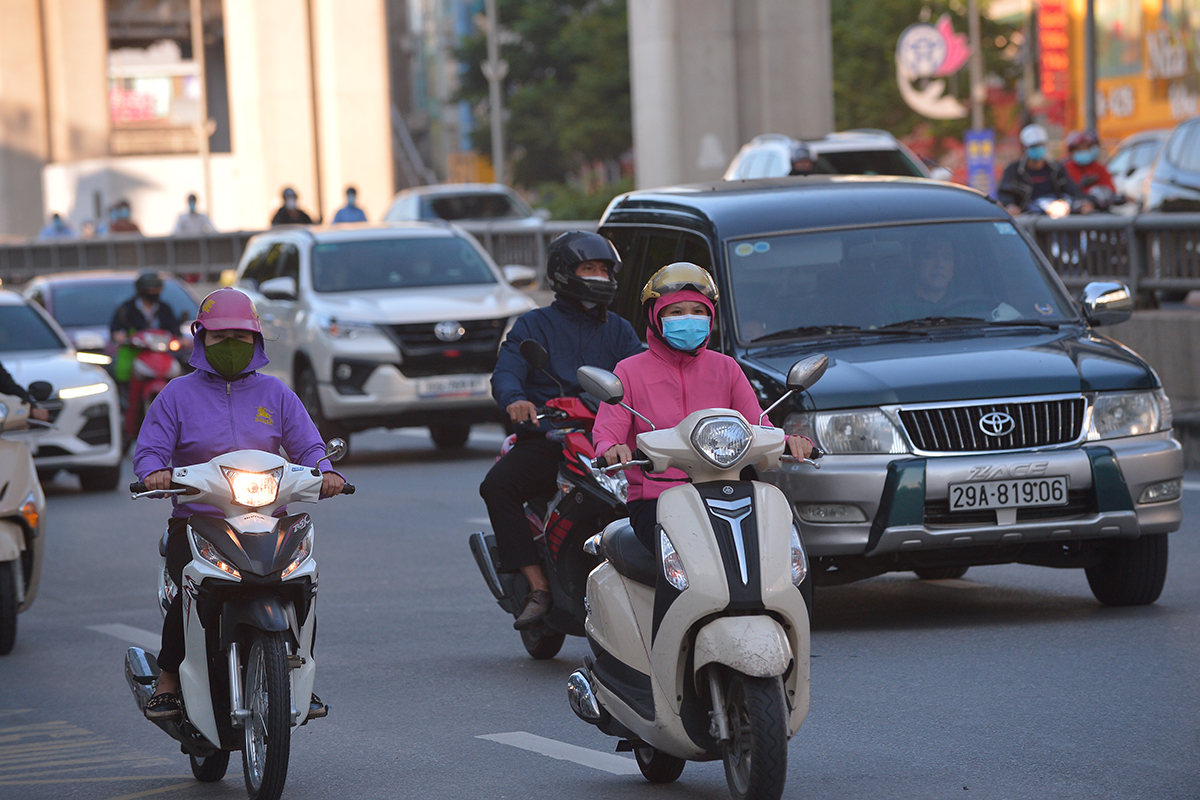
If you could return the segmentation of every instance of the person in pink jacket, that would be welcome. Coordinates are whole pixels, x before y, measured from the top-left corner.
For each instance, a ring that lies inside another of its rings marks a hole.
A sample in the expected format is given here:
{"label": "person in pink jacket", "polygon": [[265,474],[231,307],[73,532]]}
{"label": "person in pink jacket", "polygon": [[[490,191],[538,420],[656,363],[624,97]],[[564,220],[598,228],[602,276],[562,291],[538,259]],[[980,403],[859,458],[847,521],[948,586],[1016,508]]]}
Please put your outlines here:
{"label": "person in pink jacket", "polygon": [[[618,362],[615,372],[624,386],[624,402],[653,422],[657,429],[672,428],[694,411],[709,408],[728,408],[740,412],[751,424],[757,424],[762,410],[746,376],[734,359],[706,348],[716,313],[717,288],[710,274],[695,264],[680,261],[657,270],[642,290],[642,303],[649,322],[647,330],[648,350]],[[638,539],[652,552],[656,552],[653,534],[658,496],[664,491],[685,481],[686,477],[679,469],[651,475],[632,469],[626,472],[629,481],[627,509]],[[620,406],[602,405],[593,428],[594,449],[610,464],[630,462],[638,434],[650,430],[648,425]],[[788,436],[785,447],[797,459],[810,456],[813,445],[806,437]]]}

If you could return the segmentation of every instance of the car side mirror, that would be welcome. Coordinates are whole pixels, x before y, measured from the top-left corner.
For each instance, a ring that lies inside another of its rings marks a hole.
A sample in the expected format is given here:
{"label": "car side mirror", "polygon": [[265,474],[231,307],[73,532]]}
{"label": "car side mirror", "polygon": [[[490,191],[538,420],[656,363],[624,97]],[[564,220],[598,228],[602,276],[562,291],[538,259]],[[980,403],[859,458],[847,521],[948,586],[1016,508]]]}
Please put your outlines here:
{"label": "car side mirror", "polygon": [[501,268],[505,278],[509,284],[515,288],[521,289],[534,287],[538,279],[538,271],[531,267],[520,265],[506,265]]}
{"label": "car side mirror", "polygon": [[288,276],[281,276],[262,282],[258,288],[259,293],[268,299],[277,300],[295,300],[298,295],[298,289],[295,278]]}
{"label": "car side mirror", "polygon": [[548,208],[538,208],[533,211],[535,217],[543,221],[547,221],[551,219],[552,213]]}
{"label": "car side mirror", "polygon": [[786,379],[786,388],[790,391],[802,391],[810,387],[818,381],[826,371],[829,365],[829,358],[823,354],[816,354],[800,360],[791,366]]}
{"label": "car side mirror", "polygon": [[332,462],[340,461],[346,455],[348,447],[347,442],[341,438],[332,438],[326,444],[325,450],[326,458]]}
{"label": "car side mirror", "polygon": [[613,405],[621,404],[624,397],[623,385],[616,375],[606,370],[591,366],[583,366],[578,368],[576,375],[577,379],[584,391],[603,403]]}
{"label": "car side mirror", "polygon": [[35,381],[29,385],[27,392],[35,401],[42,402],[48,400],[54,392],[52,385],[48,382],[44,381]]}
{"label": "car side mirror", "polygon": [[545,370],[549,365],[550,360],[548,353],[540,343],[532,339],[524,339],[519,346],[519,351],[521,355],[530,365],[534,370]]}
{"label": "car side mirror", "polygon": [[1085,317],[1092,326],[1102,326],[1118,324],[1126,321],[1131,317],[1134,305],[1134,299],[1127,286],[1121,283],[1101,282],[1095,282],[1085,285],[1082,296],[1082,304]]}

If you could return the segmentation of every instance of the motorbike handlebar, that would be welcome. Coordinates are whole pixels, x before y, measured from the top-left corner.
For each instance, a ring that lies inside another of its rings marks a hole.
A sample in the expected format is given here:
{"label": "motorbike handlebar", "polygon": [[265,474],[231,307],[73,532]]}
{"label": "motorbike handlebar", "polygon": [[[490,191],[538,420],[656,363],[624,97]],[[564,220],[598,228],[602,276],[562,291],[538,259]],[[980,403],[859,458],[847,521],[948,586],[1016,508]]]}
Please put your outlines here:
{"label": "motorbike handlebar", "polygon": [[356,488],[353,484],[345,483],[340,493],[340,494],[351,495],[356,492]]}

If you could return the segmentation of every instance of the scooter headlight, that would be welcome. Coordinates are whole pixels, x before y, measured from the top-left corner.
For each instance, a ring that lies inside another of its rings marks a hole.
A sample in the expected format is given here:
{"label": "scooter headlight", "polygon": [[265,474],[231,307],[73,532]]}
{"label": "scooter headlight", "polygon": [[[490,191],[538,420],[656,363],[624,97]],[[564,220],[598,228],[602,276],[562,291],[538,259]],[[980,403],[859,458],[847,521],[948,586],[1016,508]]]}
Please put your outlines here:
{"label": "scooter headlight", "polygon": [[679,591],[685,591],[689,585],[688,577],[680,559],[665,531],[660,529],[660,546],[663,571],[669,583]]}
{"label": "scooter headlight", "polygon": [[694,429],[691,436],[691,443],[703,457],[718,468],[728,469],[738,462],[746,453],[750,447],[752,436],[749,426],[740,418],[732,416],[718,416],[703,420]]}
{"label": "scooter headlight", "polygon": [[235,504],[256,508],[273,504],[277,497],[279,485],[283,474],[283,467],[263,473],[247,472],[223,466],[221,470],[231,489]]}
{"label": "scooter headlight", "polygon": [[807,556],[802,543],[798,529],[794,523],[791,532],[791,570],[793,582],[798,588],[807,575],[808,569]]}
{"label": "scooter headlight", "polygon": [[240,571],[226,561],[223,556],[212,543],[192,530],[191,536],[199,557],[209,564],[233,577],[241,579]]}
{"label": "scooter headlight", "polygon": [[281,579],[285,579],[294,572],[311,557],[311,553],[313,544],[313,533],[311,527],[309,531],[303,538],[299,546],[291,563],[285,568],[281,574]]}

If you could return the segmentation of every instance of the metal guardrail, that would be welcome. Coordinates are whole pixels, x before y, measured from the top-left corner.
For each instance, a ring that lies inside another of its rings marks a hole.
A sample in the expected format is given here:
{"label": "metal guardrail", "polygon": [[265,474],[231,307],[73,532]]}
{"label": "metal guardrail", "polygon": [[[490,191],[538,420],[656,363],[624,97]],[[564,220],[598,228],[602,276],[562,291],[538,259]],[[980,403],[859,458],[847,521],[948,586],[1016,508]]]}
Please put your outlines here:
{"label": "metal guardrail", "polygon": [[[156,269],[185,276],[199,283],[218,283],[223,271],[236,269],[247,242],[260,231],[236,231],[197,236],[144,237],[133,235],[120,235],[90,239],[50,240],[0,244],[0,284],[16,286],[42,274],[98,269]],[[472,233],[499,265],[518,264],[536,267],[544,266],[546,245],[556,236],[569,230],[596,230],[596,221],[548,221],[538,224],[499,222],[458,223]]]}

